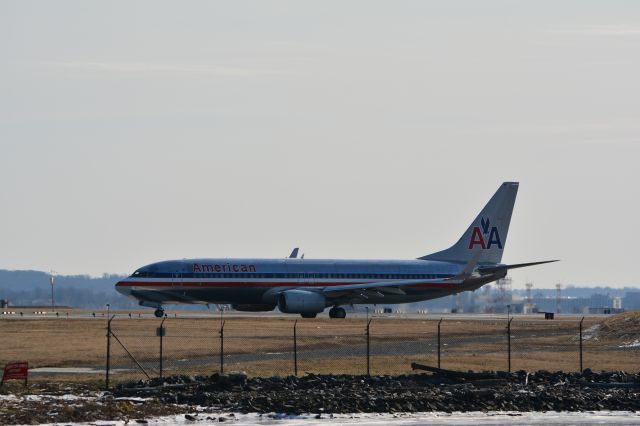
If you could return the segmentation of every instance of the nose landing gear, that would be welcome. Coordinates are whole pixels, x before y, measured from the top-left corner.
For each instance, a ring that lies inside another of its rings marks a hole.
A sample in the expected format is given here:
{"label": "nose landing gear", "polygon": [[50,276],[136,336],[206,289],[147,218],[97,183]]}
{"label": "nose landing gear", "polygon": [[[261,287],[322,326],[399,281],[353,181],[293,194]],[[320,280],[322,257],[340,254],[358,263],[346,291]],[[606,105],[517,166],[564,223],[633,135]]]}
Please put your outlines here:
{"label": "nose landing gear", "polygon": [[332,308],[329,311],[329,317],[332,318],[337,318],[342,319],[346,318],[346,312],[344,308],[338,307],[337,306]]}
{"label": "nose landing gear", "polygon": [[165,314],[164,309],[160,307],[154,311],[154,315],[158,318],[162,318]]}

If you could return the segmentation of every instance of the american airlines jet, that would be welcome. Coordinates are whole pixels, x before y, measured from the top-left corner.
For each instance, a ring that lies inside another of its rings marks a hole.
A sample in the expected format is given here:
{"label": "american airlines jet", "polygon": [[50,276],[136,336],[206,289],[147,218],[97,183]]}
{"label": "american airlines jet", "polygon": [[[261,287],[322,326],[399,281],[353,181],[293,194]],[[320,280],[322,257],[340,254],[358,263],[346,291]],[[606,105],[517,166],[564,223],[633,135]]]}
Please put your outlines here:
{"label": "american airlines jet", "polygon": [[297,254],[283,259],[191,259],[163,261],[139,268],[129,277],[115,284],[117,291],[138,300],[141,306],[154,307],[157,318],[165,315],[162,305],[179,303],[230,304],[237,311],[271,311],[277,307],[283,313],[299,314],[304,318],[313,318],[328,307],[330,318],[346,318],[346,310],[340,306],[359,304],[393,304],[423,301],[466,291],[472,291],[506,276],[507,270],[552,262],[547,261],[506,265],[501,262],[518,187],[517,182],[507,182],[502,184],[484,208],[456,243],[451,248],[411,260],[321,260],[297,258]]}

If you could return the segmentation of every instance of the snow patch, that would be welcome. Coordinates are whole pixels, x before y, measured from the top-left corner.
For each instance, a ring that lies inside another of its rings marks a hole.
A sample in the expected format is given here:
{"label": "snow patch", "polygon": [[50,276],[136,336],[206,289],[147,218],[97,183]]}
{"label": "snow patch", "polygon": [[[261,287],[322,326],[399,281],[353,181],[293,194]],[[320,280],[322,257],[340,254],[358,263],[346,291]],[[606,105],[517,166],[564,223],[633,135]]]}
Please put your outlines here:
{"label": "snow patch", "polygon": [[35,402],[39,402],[43,400],[43,397],[39,395],[24,395],[24,397],[23,397],[25,401]]}
{"label": "snow patch", "polygon": [[[510,412],[428,413],[401,413],[391,414],[369,413],[341,414],[330,415],[324,414],[320,416],[312,414],[304,415],[266,414],[212,413],[201,412],[196,415],[186,414],[145,419],[149,425],[216,425],[220,425],[221,421],[237,426],[262,425],[304,426],[319,425],[397,426],[404,425],[444,425],[475,426],[479,424],[494,425],[569,425],[618,424],[618,425],[637,424],[640,420],[640,413],[627,412],[593,411],[591,412]],[[123,426],[128,424],[123,421],[98,421],[89,423],[71,423],[70,425]]]}
{"label": "snow patch", "polygon": [[10,394],[6,394],[8,395],[0,395],[0,401],[17,401],[20,399],[15,396],[16,395]]}
{"label": "snow patch", "polygon": [[114,399],[117,401],[127,401],[135,403],[143,403],[152,400],[153,398],[133,397],[119,397]]}
{"label": "snow patch", "polygon": [[597,336],[597,335],[601,328],[601,324],[596,324],[583,332],[583,340],[599,340]]}

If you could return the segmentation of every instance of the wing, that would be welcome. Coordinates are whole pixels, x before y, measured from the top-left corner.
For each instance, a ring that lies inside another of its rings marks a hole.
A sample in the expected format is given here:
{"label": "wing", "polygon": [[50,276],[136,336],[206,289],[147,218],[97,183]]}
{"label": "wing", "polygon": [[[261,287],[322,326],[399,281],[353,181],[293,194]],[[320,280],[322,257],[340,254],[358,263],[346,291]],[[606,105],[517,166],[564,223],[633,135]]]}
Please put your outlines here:
{"label": "wing", "polygon": [[406,293],[403,289],[404,286],[433,283],[448,284],[459,284],[463,281],[454,278],[442,279],[414,280],[405,280],[385,281],[369,283],[356,284],[340,285],[322,288],[320,291],[329,297],[335,297],[340,296],[346,293],[354,292],[360,294],[365,291],[374,291],[383,294],[405,295]]}
{"label": "wing", "polygon": [[381,294],[405,295],[406,293],[402,287],[421,284],[460,284],[473,273],[481,252],[478,250],[473,256],[460,273],[450,278],[442,279],[397,280],[368,283],[340,285],[322,288],[320,291],[328,297],[339,297],[349,293],[356,293],[356,295],[366,297],[364,293],[369,291]]}

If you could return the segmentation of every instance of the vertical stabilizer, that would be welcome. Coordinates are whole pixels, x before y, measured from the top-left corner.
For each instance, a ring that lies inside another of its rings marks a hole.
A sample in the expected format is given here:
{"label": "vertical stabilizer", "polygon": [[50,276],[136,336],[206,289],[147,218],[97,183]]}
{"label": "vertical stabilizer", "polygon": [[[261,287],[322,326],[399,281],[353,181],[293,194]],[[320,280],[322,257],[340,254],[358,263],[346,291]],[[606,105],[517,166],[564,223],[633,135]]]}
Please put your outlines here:
{"label": "vertical stabilizer", "polygon": [[506,242],[510,222],[519,184],[515,182],[504,182],[455,245],[445,250],[421,257],[418,259],[466,263],[472,258],[474,252],[479,250],[481,253],[478,259],[478,263],[500,263]]}

